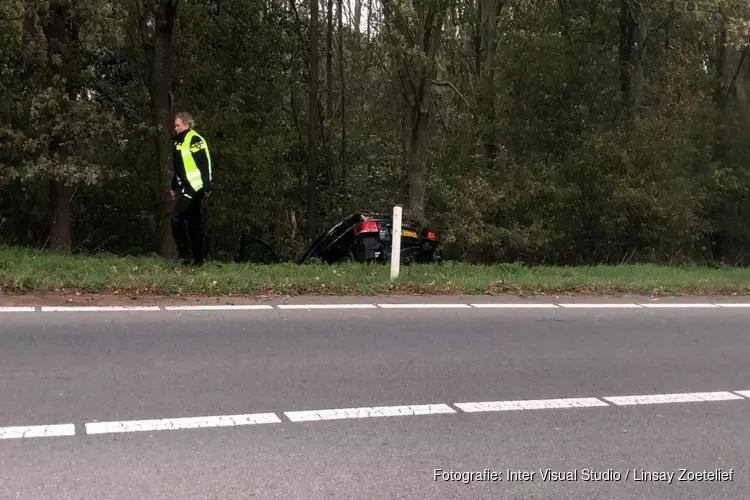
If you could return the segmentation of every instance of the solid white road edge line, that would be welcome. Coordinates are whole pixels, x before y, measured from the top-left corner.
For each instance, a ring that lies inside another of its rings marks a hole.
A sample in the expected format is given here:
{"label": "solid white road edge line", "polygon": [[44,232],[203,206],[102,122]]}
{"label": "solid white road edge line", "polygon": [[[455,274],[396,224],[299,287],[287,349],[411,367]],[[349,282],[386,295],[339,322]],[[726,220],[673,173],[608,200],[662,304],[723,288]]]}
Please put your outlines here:
{"label": "solid white road edge line", "polygon": [[506,401],[455,403],[455,406],[468,413],[476,412],[499,411],[526,410],[549,409],[592,407],[605,407],[610,405],[596,398],[566,398],[564,399],[550,399],[528,400]]}
{"label": "solid white road edge line", "polygon": [[377,307],[373,304],[364,304],[366,303],[359,304],[353,303],[355,304],[281,304],[276,306],[280,309],[292,309],[296,310],[301,309],[371,309]]}
{"label": "solid white road edge line", "polygon": [[162,419],[104,422],[93,422],[85,424],[86,434],[120,433],[146,431],[171,430],[236,426],[275,423],[282,423],[276,413],[258,413],[254,414],[217,416]]}
{"label": "solid white road edge line", "polygon": [[572,309],[577,308],[639,308],[643,307],[639,304],[633,303],[566,303],[559,303],[560,307]]}
{"label": "solid white road edge line", "polygon": [[719,306],[712,303],[641,303],[640,305],[644,307],[653,308],[714,308]]}
{"label": "solid white road edge line", "polygon": [[452,408],[445,404],[432,404],[428,405],[415,405],[393,406],[350,408],[304,411],[291,411],[283,413],[293,422],[298,422],[343,419],[352,419],[395,416],[409,416],[433,414],[438,414],[457,413]]}
{"label": "solid white road edge line", "polygon": [[702,308],[750,308],[750,302],[743,303],[600,303],[591,303],[434,303],[383,303],[375,304],[371,303],[329,304],[282,304],[276,305],[258,304],[170,306],[42,306],[38,308],[31,306],[22,306],[0,307],[0,313],[36,312],[37,310],[45,312],[114,312],[137,311],[195,311],[272,310],[277,308],[283,310],[315,310],[338,309],[373,309],[377,308],[390,309],[453,309],[457,308],[496,309],[598,309],[616,308],[623,309],[664,309],[677,308],[681,309]]}
{"label": "solid white road edge line", "polygon": [[75,436],[75,428],[74,424],[63,424],[61,425],[46,425],[26,426],[4,427],[0,427],[0,439],[14,439],[40,437],[50,437],[71,436]]}
{"label": "solid white road edge line", "polygon": [[553,303],[476,303],[470,305],[475,308],[558,308],[559,306]]}
{"label": "solid white road edge line", "polygon": [[468,308],[472,307],[469,304],[461,303],[392,303],[381,303],[376,305],[381,308],[451,308]]}
{"label": "solid white road edge line", "polygon": [[44,312],[104,312],[137,311],[160,311],[159,306],[44,306],[40,309]]}
{"label": "solid white road edge line", "polygon": [[203,311],[226,310],[269,310],[274,308],[270,305],[260,305],[257,304],[253,305],[207,305],[185,306],[165,306],[165,310],[170,311]]}
{"label": "solid white road edge line", "polygon": [[696,402],[724,401],[744,399],[742,397],[727,391],[722,391],[718,392],[684,393],[645,395],[624,396],[616,397],[604,397],[603,399],[619,406],[634,405],[660,404],[673,403]]}

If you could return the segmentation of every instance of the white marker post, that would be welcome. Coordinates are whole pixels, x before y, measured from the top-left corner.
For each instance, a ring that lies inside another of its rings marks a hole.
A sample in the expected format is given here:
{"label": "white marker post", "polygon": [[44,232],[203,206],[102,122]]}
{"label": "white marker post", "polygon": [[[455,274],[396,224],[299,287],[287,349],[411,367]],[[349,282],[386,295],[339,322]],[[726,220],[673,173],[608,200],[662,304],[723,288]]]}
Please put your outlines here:
{"label": "white marker post", "polygon": [[391,269],[390,274],[392,280],[399,276],[399,272],[401,245],[402,208],[401,206],[394,206],[393,213],[392,236],[391,263]]}

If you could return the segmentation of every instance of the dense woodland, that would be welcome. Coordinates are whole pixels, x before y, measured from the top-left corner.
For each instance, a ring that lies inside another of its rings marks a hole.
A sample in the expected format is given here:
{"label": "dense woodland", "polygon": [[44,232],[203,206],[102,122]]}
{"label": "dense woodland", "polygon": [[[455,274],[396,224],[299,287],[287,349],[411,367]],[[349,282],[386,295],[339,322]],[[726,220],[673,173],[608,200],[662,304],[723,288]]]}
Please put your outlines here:
{"label": "dense woodland", "polygon": [[406,216],[437,229],[449,258],[555,264],[665,262],[747,264],[750,247],[750,2],[739,0],[320,0],[1,0],[0,13],[0,243],[84,252],[101,251],[132,254],[173,252],[169,226],[173,112],[190,111],[210,145],[214,163],[214,193],[206,205],[207,230],[216,259],[234,256],[243,231],[268,241],[283,257],[294,258],[326,226],[354,210],[386,210],[403,203]]}

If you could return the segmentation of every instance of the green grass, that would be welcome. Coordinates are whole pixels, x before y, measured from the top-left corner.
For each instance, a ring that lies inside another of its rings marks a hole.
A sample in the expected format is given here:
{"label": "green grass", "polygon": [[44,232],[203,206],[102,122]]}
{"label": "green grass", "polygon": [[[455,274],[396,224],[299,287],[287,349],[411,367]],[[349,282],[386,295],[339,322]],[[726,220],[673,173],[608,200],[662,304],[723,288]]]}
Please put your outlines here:
{"label": "green grass", "polygon": [[0,291],[7,293],[79,292],[84,293],[137,293],[155,295],[209,295],[308,294],[365,295],[399,293],[404,294],[566,294],[648,294],[667,295],[750,294],[750,269],[677,268],[648,265],[577,267],[527,267],[515,264],[481,266],[458,263],[402,267],[400,276],[394,283],[389,280],[389,266],[351,264],[334,266],[322,264],[298,265],[294,264],[258,265],[227,263],[209,263],[199,269],[178,268],[166,260],[156,257],[117,257],[109,255],[80,256],[0,246]]}

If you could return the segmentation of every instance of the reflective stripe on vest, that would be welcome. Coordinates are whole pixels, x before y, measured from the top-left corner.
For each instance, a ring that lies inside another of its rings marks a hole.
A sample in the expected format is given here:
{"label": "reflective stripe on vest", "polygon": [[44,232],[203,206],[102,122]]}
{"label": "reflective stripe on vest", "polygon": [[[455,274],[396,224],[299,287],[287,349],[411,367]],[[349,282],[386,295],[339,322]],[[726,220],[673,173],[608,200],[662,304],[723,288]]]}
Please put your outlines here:
{"label": "reflective stripe on vest", "polygon": [[[197,191],[203,187],[203,183],[201,173],[194,159],[193,154],[201,149],[205,149],[208,165],[208,172],[209,180],[212,180],[212,165],[211,158],[208,146],[205,139],[193,130],[190,130],[186,135],[182,143],[176,144],[176,149],[180,152],[184,167],[186,177],[193,190]],[[197,147],[190,144],[194,136],[201,139],[202,145]]]}

